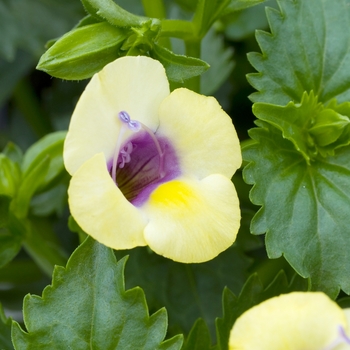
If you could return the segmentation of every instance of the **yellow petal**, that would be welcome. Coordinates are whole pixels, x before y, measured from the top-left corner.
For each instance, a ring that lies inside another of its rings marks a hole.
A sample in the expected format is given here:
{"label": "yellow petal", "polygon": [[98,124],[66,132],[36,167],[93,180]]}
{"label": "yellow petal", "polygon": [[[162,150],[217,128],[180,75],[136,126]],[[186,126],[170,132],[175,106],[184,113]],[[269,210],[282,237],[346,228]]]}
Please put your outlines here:
{"label": "yellow petal", "polygon": [[118,118],[118,112],[127,111],[132,119],[136,119],[155,131],[158,124],[158,109],[161,102],[169,93],[169,87],[164,68],[158,61],[144,56],[120,58],[104,67],[102,71],[94,75],[79,100],[72,117],[64,147],[64,161],[68,172],[72,174],[88,159],[97,153],[103,152],[108,160],[112,157],[120,130],[121,123]]}
{"label": "yellow petal", "polygon": [[133,247],[146,245],[143,236],[143,232],[146,222],[139,210],[126,200],[124,196],[120,191],[111,178],[107,170],[105,156],[101,153],[93,157],[82,165],[72,178],[68,190],[69,200],[69,204],[72,215],[84,231],[93,237],[93,238],[109,247],[116,249],[128,249]]}
{"label": "yellow petal", "polygon": [[183,173],[184,174],[194,174],[200,179],[212,174],[218,173],[231,178],[234,173],[240,166],[242,161],[239,141],[234,127],[230,118],[221,108],[216,99],[197,94],[189,90],[181,88],[174,91],[162,102],[159,112],[160,124],[157,134],[166,136],[171,140],[178,155]]}
{"label": "yellow petal", "polygon": [[187,263],[196,263],[210,260],[226,249],[234,242],[240,223],[240,214],[239,203],[235,189],[231,181],[222,175],[216,174],[207,177],[201,181],[181,178],[160,185],[151,195],[147,203],[142,208],[150,219],[144,231],[145,240],[152,250],[159,254],[176,261]]}
{"label": "yellow petal", "polygon": [[345,314],[339,306],[324,294],[320,292],[294,292],[269,299],[250,309],[238,318],[231,331],[229,345],[230,350],[300,350],[319,350],[324,348],[338,337],[339,326],[346,328],[346,321]]}

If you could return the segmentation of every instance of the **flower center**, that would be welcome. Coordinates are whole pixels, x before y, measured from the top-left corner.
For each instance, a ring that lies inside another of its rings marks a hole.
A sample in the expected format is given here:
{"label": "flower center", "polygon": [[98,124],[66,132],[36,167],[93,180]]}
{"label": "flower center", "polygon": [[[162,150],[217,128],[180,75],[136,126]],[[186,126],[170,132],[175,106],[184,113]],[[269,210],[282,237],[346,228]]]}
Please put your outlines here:
{"label": "flower center", "polygon": [[[132,120],[127,112],[121,111],[118,116],[122,123],[121,129],[117,140],[113,158],[108,163],[108,169],[113,180],[127,199],[136,206],[140,206],[144,203],[155,188],[160,184],[175,178],[181,173],[175,151],[167,138],[159,136],[139,121]],[[125,135],[128,130],[131,130],[131,136],[125,140]]]}

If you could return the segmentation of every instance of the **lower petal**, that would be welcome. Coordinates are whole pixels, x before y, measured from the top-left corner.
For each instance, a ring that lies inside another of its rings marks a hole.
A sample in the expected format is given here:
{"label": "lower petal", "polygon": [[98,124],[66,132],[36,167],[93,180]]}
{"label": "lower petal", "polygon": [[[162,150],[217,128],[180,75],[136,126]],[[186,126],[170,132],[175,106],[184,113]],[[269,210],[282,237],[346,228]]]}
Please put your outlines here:
{"label": "lower petal", "polygon": [[224,176],[216,174],[207,177],[201,181],[186,179],[177,179],[160,185],[150,196],[149,200],[142,208],[147,214],[149,221],[144,231],[144,236],[147,243],[156,253],[179,262],[190,263],[197,263],[210,260],[229,247],[235,240],[240,224],[240,213],[238,197],[231,181]]}
{"label": "lower petal", "polygon": [[69,199],[69,204],[72,215],[84,231],[101,243],[114,249],[128,249],[133,247],[146,245],[143,235],[143,230],[146,224],[146,221],[138,209],[128,202],[111,178],[108,172],[106,162],[104,155],[101,152],[84,163],[72,177],[68,191]]}

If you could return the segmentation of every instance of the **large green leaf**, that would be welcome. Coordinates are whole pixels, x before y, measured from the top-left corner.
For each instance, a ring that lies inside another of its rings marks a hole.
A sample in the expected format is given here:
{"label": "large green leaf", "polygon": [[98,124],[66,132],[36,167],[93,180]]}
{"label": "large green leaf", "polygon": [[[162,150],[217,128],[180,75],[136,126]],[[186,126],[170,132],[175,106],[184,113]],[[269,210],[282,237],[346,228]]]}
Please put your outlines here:
{"label": "large green leaf", "polygon": [[282,137],[281,131],[266,123],[260,121],[256,123],[261,127],[250,130],[250,137],[257,142],[248,144],[243,150],[244,159],[251,163],[244,169],[244,177],[246,182],[255,185],[251,192],[251,199],[253,203],[262,206],[252,221],[251,228],[253,234],[262,234],[266,232],[266,245],[269,258],[276,258],[283,255],[299,274],[305,277],[311,277],[312,289],[317,290],[323,290],[334,298],[341,287],[346,293],[350,293],[350,282],[349,278],[350,264],[348,249],[350,242],[350,233],[348,215],[350,211],[350,177],[349,146],[345,146],[336,150],[334,156],[315,158],[309,166],[303,155],[294,147],[292,142]]}
{"label": "large green leaf", "polygon": [[117,263],[112,250],[96,242],[92,238],[88,238],[72,255],[66,268],[57,266],[54,271],[52,285],[45,288],[42,297],[27,295],[24,300],[24,320],[28,332],[24,332],[18,324],[14,323],[12,332],[13,342],[16,350],[65,349],[111,349],[132,350],[136,349],[163,350],[175,350],[181,348],[182,338],[178,336],[162,343],[165,336],[167,327],[167,314],[164,308],[149,316],[148,310],[143,291],[138,287],[125,291],[123,274],[126,258]]}
{"label": "large green leaf", "polygon": [[341,102],[350,100],[350,31],[345,29],[350,26],[350,7],[348,0],[279,0],[280,12],[272,9],[267,9],[267,14],[272,34],[260,31],[255,35],[263,53],[252,53],[247,57],[258,73],[248,75],[249,81],[259,92],[254,93],[251,97],[254,102],[258,101],[284,105],[292,100],[299,102],[304,91],[314,91],[321,102],[326,102],[335,97]]}

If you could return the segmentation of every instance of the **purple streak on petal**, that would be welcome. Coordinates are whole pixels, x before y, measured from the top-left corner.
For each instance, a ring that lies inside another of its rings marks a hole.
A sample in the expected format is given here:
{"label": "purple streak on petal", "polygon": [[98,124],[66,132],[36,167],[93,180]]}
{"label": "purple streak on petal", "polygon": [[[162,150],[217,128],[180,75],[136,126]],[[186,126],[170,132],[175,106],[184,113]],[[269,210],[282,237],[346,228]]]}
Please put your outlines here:
{"label": "purple streak on petal", "polygon": [[[159,184],[169,181],[179,176],[181,172],[178,160],[174,149],[168,139],[159,137],[155,134],[150,135],[149,132],[141,130],[141,131],[133,135],[122,145],[121,149],[126,151],[130,142],[132,147],[130,155],[130,161],[126,163],[126,157],[124,160],[121,152],[118,157],[118,162],[123,162],[123,168],[118,167],[116,171],[116,183],[127,199],[136,206],[142,206],[148,200],[149,196]],[[111,173],[113,160],[108,161],[108,168]],[[161,151],[162,157],[159,156],[159,151]],[[154,141],[155,137],[157,141],[157,145]]]}

